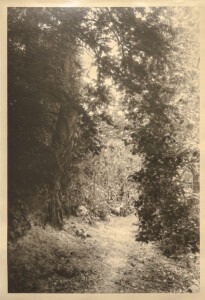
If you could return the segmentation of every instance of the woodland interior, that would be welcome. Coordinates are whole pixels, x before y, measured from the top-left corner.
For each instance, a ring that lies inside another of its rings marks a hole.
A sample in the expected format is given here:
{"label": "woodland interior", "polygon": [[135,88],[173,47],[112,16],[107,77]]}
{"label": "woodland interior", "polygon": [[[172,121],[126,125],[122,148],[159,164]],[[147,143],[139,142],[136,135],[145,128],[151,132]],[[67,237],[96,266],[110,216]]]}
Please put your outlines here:
{"label": "woodland interior", "polygon": [[161,7],[53,7],[10,7],[7,11],[8,45],[8,269],[8,293],[199,293],[200,283],[200,239],[199,200],[200,196],[199,175],[199,122],[200,100],[199,81],[200,59],[199,28],[199,9],[195,7]]}

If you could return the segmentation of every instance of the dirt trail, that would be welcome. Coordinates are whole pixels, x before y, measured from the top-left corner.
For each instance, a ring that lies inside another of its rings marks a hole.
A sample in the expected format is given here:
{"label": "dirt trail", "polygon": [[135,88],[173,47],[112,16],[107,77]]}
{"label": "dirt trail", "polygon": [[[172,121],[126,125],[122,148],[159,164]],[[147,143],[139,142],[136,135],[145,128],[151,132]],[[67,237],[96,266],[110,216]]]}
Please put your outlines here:
{"label": "dirt trail", "polygon": [[[136,223],[138,219],[133,215],[125,217],[111,217],[109,222],[99,222],[93,226],[88,225],[79,218],[72,217],[67,220],[63,230],[58,232],[48,227],[44,230],[39,227],[35,227],[22,239],[16,243],[9,246],[9,292],[69,293],[134,293],[185,292],[190,286],[192,292],[198,291],[199,281],[199,261],[198,257],[192,255],[189,260],[175,260],[167,258],[162,254],[154,243],[146,244],[134,241],[137,229]],[[89,233],[90,237],[84,238],[76,233],[82,229],[86,232]]]}
{"label": "dirt trail", "polygon": [[132,224],[137,221],[134,215],[124,218],[112,218],[109,223],[105,224],[100,224],[96,231],[95,229],[91,230],[91,235],[95,237],[96,246],[98,250],[99,259],[102,263],[101,268],[101,276],[102,280],[98,286],[96,284],[95,288],[99,293],[102,292],[113,293],[118,292],[119,288],[118,283],[124,268],[126,268],[127,262],[130,254],[136,250],[137,246],[135,240],[135,235],[136,227]]}

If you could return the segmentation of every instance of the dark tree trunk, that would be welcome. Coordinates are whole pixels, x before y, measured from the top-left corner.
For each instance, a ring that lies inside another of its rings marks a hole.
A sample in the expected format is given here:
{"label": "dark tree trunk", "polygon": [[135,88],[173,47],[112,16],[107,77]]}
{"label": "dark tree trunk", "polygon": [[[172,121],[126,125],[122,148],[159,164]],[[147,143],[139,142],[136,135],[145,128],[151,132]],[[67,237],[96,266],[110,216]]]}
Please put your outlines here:
{"label": "dark tree trunk", "polygon": [[50,187],[49,198],[47,205],[47,210],[45,219],[47,224],[48,223],[56,228],[61,228],[63,224],[63,211],[61,198],[61,181],[64,170],[64,163],[67,155],[70,155],[72,148],[73,140],[76,129],[77,117],[77,113],[75,109],[71,107],[68,103],[61,106],[55,133],[53,140],[52,150],[54,154],[57,163],[56,166],[57,166],[55,170],[53,170],[53,179]]}
{"label": "dark tree trunk", "polygon": [[63,222],[63,211],[61,201],[61,195],[59,182],[57,183],[56,183],[54,187],[50,192],[50,197],[48,200],[46,209],[45,224],[48,223],[52,226],[56,228],[62,228]]}

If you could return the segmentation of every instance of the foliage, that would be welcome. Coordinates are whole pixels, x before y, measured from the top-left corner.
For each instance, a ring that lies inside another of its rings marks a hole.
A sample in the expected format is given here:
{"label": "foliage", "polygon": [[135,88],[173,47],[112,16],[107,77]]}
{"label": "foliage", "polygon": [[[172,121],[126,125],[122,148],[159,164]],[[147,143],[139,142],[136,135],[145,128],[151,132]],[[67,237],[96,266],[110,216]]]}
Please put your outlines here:
{"label": "foliage", "polygon": [[166,230],[164,231],[163,238],[160,243],[161,248],[166,255],[179,255],[185,252],[189,253],[190,252],[199,252],[199,242],[200,238],[199,233],[199,198],[197,194],[192,194],[187,196],[186,194],[184,202],[181,202],[175,210],[174,209],[175,213],[173,217],[173,223],[171,227],[166,227]]}
{"label": "foliage", "polygon": [[[69,38],[72,40],[72,35],[68,36],[57,31],[57,21],[50,9],[39,8],[35,9],[17,8],[10,8],[8,11],[8,117],[8,129],[9,133],[8,144],[9,165],[8,169],[9,177],[9,204],[14,206],[17,198],[16,192],[20,192],[22,200],[26,203],[29,195],[36,192],[45,185],[53,184],[53,179],[54,173],[58,167],[52,148],[53,138],[55,133],[61,104],[65,101],[72,102],[71,97],[66,96],[65,80],[67,76],[64,71],[64,66],[67,55],[72,55],[73,50],[69,48],[70,54],[66,46]],[[60,42],[61,47],[58,47]]]}
{"label": "foliage", "polygon": [[[170,255],[178,251],[185,251],[191,248],[192,251],[198,251],[199,241],[199,224],[198,217],[192,215],[193,209],[197,205],[189,202],[189,199],[184,192],[184,186],[180,174],[186,168],[192,165],[194,176],[198,173],[197,168],[199,155],[199,151],[197,145],[198,131],[198,77],[195,64],[198,58],[190,62],[187,58],[187,56],[197,52],[198,46],[196,39],[194,44],[195,31],[192,31],[189,40],[193,38],[194,48],[188,49],[182,48],[182,41],[189,30],[180,26],[177,29],[172,26],[172,42],[166,50],[161,58],[157,60],[157,69],[156,66],[156,61],[149,64],[149,74],[150,80],[148,81],[146,93],[140,97],[131,96],[128,109],[132,109],[127,116],[133,119],[132,136],[134,147],[134,152],[141,153],[143,160],[143,168],[131,176],[132,180],[138,182],[139,186],[140,196],[135,205],[140,219],[139,235],[136,239],[144,241],[155,240],[161,240],[162,247],[165,253]],[[177,93],[186,93],[186,109],[182,100],[176,100],[179,95]],[[195,79],[192,83],[187,75],[192,70]],[[172,24],[172,20],[166,17],[166,23]],[[193,97],[187,89],[196,91]],[[165,33],[162,26],[160,25],[162,37]],[[189,102],[188,95],[194,100]],[[190,123],[195,124],[194,130]],[[181,57],[180,64],[178,63],[179,56]],[[191,14],[191,10],[185,12]],[[175,18],[178,17],[175,10]],[[165,16],[163,12],[163,19],[165,21]],[[179,75],[181,79],[176,81]],[[177,44],[180,39],[180,46]]]}
{"label": "foliage", "polygon": [[[82,70],[79,60],[81,47],[76,46],[82,33],[81,24],[87,9],[18,8],[9,8],[8,13],[8,133],[8,148],[9,164],[8,168],[9,182],[9,210],[15,211],[19,197],[25,206],[29,206],[29,213],[33,213],[35,209],[45,211],[45,203],[49,206],[58,207],[54,215],[61,211],[60,195],[68,184],[70,178],[76,167],[71,161],[82,160],[87,151],[98,152],[101,146],[97,139],[96,123],[84,108],[85,104],[97,88],[93,87],[91,91],[85,85],[79,86]],[[48,192],[41,204],[36,199],[43,189]],[[53,225],[61,225],[62,218],[54,220]],[[103,97],[104,89],[100,94],[98,89],[97,95]],[[50,222],[55,219],[50,216]],[[33,194],[33,200],[29,201]],[[97,107],[98,103],[93,108]]]}
{"label": "foliage", "polygon": [[[139,198],[135,200],[140,222],[139,239],[143,241],[158,240],[169,242],[171,247],[165,250],[170,254],[180,248],[190,247],[194,251],[198,249],[198,220],[192,213],[197,204],[191,204],[185,191],[182,175],[187,168],[192,171],[195,183],[199,182],[199,155],[198,142],[199,102],[199,73],[198,69],[199,55],[197,13],[193,7],[172,7],[130,8],[9,8],[8,20],[8,102],[9,206],[17,209],[18,193],[25,204],[29,204],[30,194],[34,194],[33,201],[40,210],[47,207],[45,219],[57,228],[63,225],[63,205],[68,214],[73,213],[79,204],[86,202],[100,216],[104,218],[112,197],[117,201],[128,186],[126,179],[131,172],[130,180],[138,183]],[[83,65],[81,58],[84,51],[91,53],[96,70],[96,79],[86,83],[83,79]],[[132,154],[140,155],[142,167],[139,171],[139,157],[133,170],[135,159],[130,157],[129,148],[132,144]],[[48,191],[42,203],[36,201],[36,196],[42,189]],[[119,93],[111,93],[112,87],[108,87],[109,80]],[[115,103],[125,118],[117,116]],[[121,145],[120,138],[128,146],[127,150]],[[194,193],[200,189],[196,186]],[[110,137],[106,140],[105,135]]]}
{"label": "foliage", "polygon": [[133,205],[133,201],[136,196],[136,189],[134,184],[128,182],[128,175],[136,169],[136,167],[140,162],[138,157],[133,157],[129,148],[126,148],[122,140],[121,140],[112,126],[108,125],[104,122],[101,121],[99,137],[103,145],[103,147],[99,155],[95,155],[91,152],[86,155],[83,161],[78,162],[78,169],[75,176],[73,176],[70,183],[65,191],[65,205],[67,208],[67,214],[71,211],[74,213],[78,206],[81,204],[85,205],[89,210],[92,215],[100,217],[100,219],[106,219],[108,215],[118,207],[126,207],[127,213],[128,213]]}

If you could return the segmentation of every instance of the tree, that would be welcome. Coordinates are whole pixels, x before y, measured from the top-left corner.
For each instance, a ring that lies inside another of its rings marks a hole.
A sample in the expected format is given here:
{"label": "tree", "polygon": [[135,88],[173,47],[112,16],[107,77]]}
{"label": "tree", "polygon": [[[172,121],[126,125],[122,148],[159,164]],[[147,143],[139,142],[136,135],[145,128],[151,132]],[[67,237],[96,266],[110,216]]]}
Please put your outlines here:
{"label": "tree", "polygon": [[[63,220],[61,197],[65,189],[65,185],[69,183],[68,173],[72,173],[68,165],[76,155],[73,150],[81,148],[81,152],[77,151],[79,158],[83,159],[82,150],[99,151],[100,147],[99,142],[95,137],[97,133],[95,121],[91,117],[85,108],[90,96],[94,96],[96,100],[93,110],[98,106],[102,106],[102,102],[106,100],[107,92],[102,85],[98,84],[93,87],[85,86],[82,82],[81,74],[82,70],[80,61],[81,51],[95,36],[90,29],[90,36],[87,42],[85,23],[85,16],[89,10],[74,8],[70,9],[34,8],[10,8],[8,15],[8,119],[9,142],[8,146],[9,162],[8,170],[9,176],[9,214],[10,226],[15,230],[16,211],[18,206],[24,206],[28,205],[42,211],[42,205],[44,209],[45,221],[56,227],[61,227]],[[36,200],[43,190],[43,195],[40,201]],[[35,198],[30,202],[29,198]]]}
{"label": "tree", "polygon": [[[198,45],[195,29],[187,28],[185,22],[182,27],[179,22],[174,27],[175,18],[182,17],[182,13],[192,15],[192,9],[180,10],[181,14],[174,10],[165,8],[159,9],[152,8],[151,12],[144,14],[145,19],[149,25],[150,20],[158,22],[158,36],[161,40],[163,52],[158,56],[144,54],[144,60],[147,64],[149,72],[146,78],[146,86],[140,95],[126,95],[129,112],[128,117],[133,120],[132,135],[134,147],[134,152],[141,153],[143,160],[143,168],[134,174],[132,179],[138,182],[141,195],[136,202],[136,207],[140,220],[140,230],[137,238],[144,241],[155,240],[163,240],[163,246],[166,254],[171,254],[179,248],[188,247],[194,251],[198,250],[199,236],[199,227],[198,219],[192,216],[193,207],[198,204],[192,199],[190,204],[189,198],[184,198],[184,187],[181,183],[178,172],[186,166],[193,162],[197,167],[199,157],[197,145],[198,139],[198,82],[197,65],[198,57],[197,53]],[[185,40],[192,45],[191,50],[184,47]],[[183,101],[181,98],[181,94],[187,94]],[[197,55],[193,60],[193,52]],[[187,91],[194,90],[194,94]],[[190,63],[189,55],[192,59]],[[193,82],[189,79],[194,78]]]}
{"label": "tree", "polygon": [[[60,185],[65,156],[69,154],[72,148],[72,143],[80,108],[80,95],[79,90],[80,66],[78,62],[79,53],[76,46],[75,27],[80,25],[84,11],[76,9],[63,11],[59,9],[55,10],[47,8],[10,8],[8,18],[8,88],[8,118],[9,140],[9,206],[15,205],[19,198],[19,192],[22,199],[23,190],[26,198],[32,192],[47,185],[49,191],[48,198],[48,208],[47,219],[52,225],[57,227],[62,225],[62,209],[60,203]],[[73,25],[67,33],[65,29],[69,24]]]}

